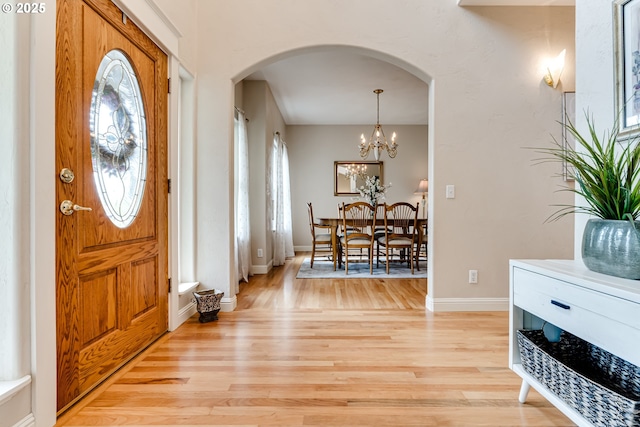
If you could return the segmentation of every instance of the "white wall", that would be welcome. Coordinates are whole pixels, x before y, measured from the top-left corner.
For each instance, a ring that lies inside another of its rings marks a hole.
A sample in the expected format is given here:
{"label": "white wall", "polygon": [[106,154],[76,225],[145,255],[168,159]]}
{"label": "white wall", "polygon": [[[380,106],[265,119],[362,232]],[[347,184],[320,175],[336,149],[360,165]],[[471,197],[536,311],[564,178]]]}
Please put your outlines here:
{"label": "white wall", "polygon": [[[342,202],[349,203],[351,196],[334,196],[334,161],[360,161],[358,145],[361,133],[370,134],[372,125],[332,126],[287,126],[291,178],[294,244],[297,250],[310,250],[311,240],[306,203],[313,202],[314,217],[337,216],[337,205]],[[399,146],[397,157],[391,160],[384,151],[381,157],[383,164],[383,180],[385,184],[393,184],[387,192],[386,202],[408,201],[412,203],[421,202],[421,195],[414,194],[420,179],[428,177],[428,126],[403,126],[384,123],[383,128],[386,134],[397,133]],[[374,160],[371,153],[368,160]]]}
{"label": "white wall", "polygon": [[[577,114],[576,127],[583,132],[587,129],[586,120],[583,113],[588,110],[593,119],[597,130],[601,135],[606,130],[611,128],[615,120],[615,93],[613,23],[612,2],[594,2],[583,0],[576,0],[576,71],[576,110]],[[584,227],[588,219],[587,215],[576,215],[575,226],[575,259],[581,259],[581,249]],[[576,202],[581,203],[580,198],[576,196]]]}
{"label": "white wall", "polygon": [[149,4],[156,3],[164,15],[163,18],[168,21],[168,25],[175,26],[181,35],[178,41],[178,51],[173,53],[179,56],[180,62],[182,66],[191,72],[195,72],[195,67],[197,63],[197,46],[198,42],[197,35],[197,22],[195,18],[197,14],[198,4],[198,0],[182,0],[178,1],[172,0],[152,0]]}
{"label": "white wall", "polygon": [[[0,62],[0,114],[0,146],[4,154],[0,158],[0,229],[2,231],[2,242],[0,246],[0,322],[0,393],[5,392],[9,383],[31,374],[30,360],[31,344],[29,337],[31,328],[30,307],[30,275],[28,259],[30,254],[29,231],[29,200],[30,179],[28,174],[30,160],[29,151],[29,102],[23,100],[29,98],[29,80],[30,22],[16,13],[3,13],[0,17],[0,48],[6,60]],[[28,384],[9,401],[0,403],[0,423],[15,424],[28,417],[31,412],[31,388]]]}
{"label": "white wall", "polygon": [[[225,154],[233,139],[228,122],[232,116],[233,94],[229,87],[270,61],[317,47],[331,46],[354,49],[398,65],[424,80],[430,86],[429,163],[430,271],[429,294],[436,309],[454,309],[467,299],[507,300],[509,258],[569,258],[573,256],[573,224],[570,218],[552,224],[542,224],[553,210],[552,204],[565,203],[571,195],[555,192],[563,181],[552,176],[558,171],[550,165],[532,166],[535,153],[522,147],[547,145],[551,134],[560,137],[561,92],[547,87],[542,80],[542,62],[566,47],[568,64],[573,61],[574,31],[574,8],[559,7],[482,7],[460,8],[451,0],[389,2],[382,0],[355,0],[332,3],[320,0],[299,1],[291,0],[239,0],[221,5],[217,2],[200,2],[198,12],[198,52],[200,145],[216,159],[207,169],[199,168],[198,181],[215,183],[217,198],[199,194],[199,215],[211,215],[211,221],[199,223],[200,238],[214,238],[228,225],[227,210],[218,208],[227,189],[220,183],[229,181],[229,166]],[[200,260],[199,280],[229,282],[224,269],[231,264],[230,254],[220,242],[198,252],[217,254]],[[573,74],[570,65],[563,75],[562,89],[573,90]],[[457,199],[444,199],[444,186],[455,183]],[[479,270],[479,285],[467,284],[468,269]],[[377,26],[360,25],[364,22],[377,22],[382,18],[390,31],[380,31]]]}
{"label": "white wall", "polygon": [[[273,243],[271,227],[272,210],[270,185],[271,179],[271,167],[274,132],[280,132],[282,139],[287,140],[286,126],[268,85],[265,81],[244,81],[242,86],[243,94],[243,106],[249,120],[247,128],[249,147],[250,193],[251,248],[252,260],[250,269],[252,274],[263,274],[271,270],[273,259]],[[262,250],[263,257],[257,257],[258,248]]]}

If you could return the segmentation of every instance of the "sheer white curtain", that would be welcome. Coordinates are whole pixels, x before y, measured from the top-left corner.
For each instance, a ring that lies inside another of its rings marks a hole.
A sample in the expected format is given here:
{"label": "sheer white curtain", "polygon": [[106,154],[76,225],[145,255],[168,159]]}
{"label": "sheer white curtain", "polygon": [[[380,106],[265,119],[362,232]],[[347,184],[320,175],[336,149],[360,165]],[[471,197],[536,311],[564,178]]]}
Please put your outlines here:
{"label": "sheer white curtain", "polygon": [[274,247],[273,266],[284,265],[286,258],[295,256],[293,245],[292,230],[291,197],[288,154],[286,145],[279,135],[276,131],[274,138],[275,151],[274,160],[274,182],[275,204],[274,208],[275,224]]}
{"label": "sheer white curtain", "polygon": [[[237,250],[236,259],[238,277],[246,281],[248,281],[251,258],[251,246],[249,206],[249,156],[246,120],[245,115],[242,111],[236,110],[234,137],[235,146],[237,150],[237,170],[236,229],[236,246]],[[239,287],[237,283],[235,285],[235,292],[239,293]]]}

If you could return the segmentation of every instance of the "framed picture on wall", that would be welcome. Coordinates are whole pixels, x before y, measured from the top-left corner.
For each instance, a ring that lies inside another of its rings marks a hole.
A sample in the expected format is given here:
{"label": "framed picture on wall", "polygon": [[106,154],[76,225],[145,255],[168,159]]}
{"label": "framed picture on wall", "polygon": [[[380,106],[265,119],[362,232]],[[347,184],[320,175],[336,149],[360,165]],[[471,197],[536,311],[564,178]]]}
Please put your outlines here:
{"label": "framed picture on wall", "polygon": [[[562,102],[562,146],[564,150],[575,148],[575,138],[572,133],[568,131],[567,126],[568,122],[575,124],[576,117],[575,104],[575,92],[564,92]],[[562,161],[562,174],[565,181],[573,181],[573,175],[566,161]]]}
{"label": "framed picture on wall", "polygon": [[347,196],[360,195],[359,188],[365,185],[367,177],[377,176],[382,182],[383,176],[383,161],[334,161],[334,196]]}
{"label": "framed picture on wall", "polygon": [[633,136],[640,131],[640,0],[614,0],[614,23],[616,98],[616,115],[619,119],[619,136],[623,139]]}

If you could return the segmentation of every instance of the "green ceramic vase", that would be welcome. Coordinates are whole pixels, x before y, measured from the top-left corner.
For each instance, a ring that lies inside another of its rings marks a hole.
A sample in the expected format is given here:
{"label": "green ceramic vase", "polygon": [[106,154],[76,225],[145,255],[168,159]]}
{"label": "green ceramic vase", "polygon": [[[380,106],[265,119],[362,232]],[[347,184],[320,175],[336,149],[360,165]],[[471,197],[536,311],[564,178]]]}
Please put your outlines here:
{"label": "green ceramic vase", "polygon": [[587,268],[593,271],[613,276],[636,280],[640,279],[640,221],[631,222],[624,220],[589,219],[586,225],[583,237],[582,248],[582,255],[583,261]]}

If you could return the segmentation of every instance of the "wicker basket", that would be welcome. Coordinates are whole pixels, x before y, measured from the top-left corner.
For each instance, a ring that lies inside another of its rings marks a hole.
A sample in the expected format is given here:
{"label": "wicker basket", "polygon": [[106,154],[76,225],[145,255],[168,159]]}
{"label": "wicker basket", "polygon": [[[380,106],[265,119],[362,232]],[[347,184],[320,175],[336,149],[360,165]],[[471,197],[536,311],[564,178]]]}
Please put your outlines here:
{"label": "wicker basket", "polygon": [[606,351],[564,331],[559,342],[549,343],[541,330],[518,330],[517,335],[523,369],[595,426],[609,427],[626,426],[640,426],[640,368]]}

